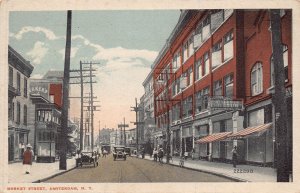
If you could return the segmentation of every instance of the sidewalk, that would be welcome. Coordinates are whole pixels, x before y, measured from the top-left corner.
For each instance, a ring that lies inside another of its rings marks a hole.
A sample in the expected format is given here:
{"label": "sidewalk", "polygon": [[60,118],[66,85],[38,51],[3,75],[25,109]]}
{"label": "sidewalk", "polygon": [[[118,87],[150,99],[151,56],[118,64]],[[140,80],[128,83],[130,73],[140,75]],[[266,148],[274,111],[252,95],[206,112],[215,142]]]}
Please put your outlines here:
{"label": "sidewalk", "polygon": [[8,183],[30,183],[39,181],[52,176],[60,174],[72,169],[76,166],[76,161],[74,156],[73,158],[69,159],[67,159],[67,170],[59,170],[59,161],[55,161],[54,163],[39,163],[33,162],[33,164],[31,168],[31,173],[29,174],[25,174],[25,173],[22,162],[19,162],[8,164]]}
{"label": "sidewalk", "polygon": [[[222,176],[233,179],[237,181],[252,182],[276,182],[277,180],[277,176],[276,171],[274,168],[254,166],[248,165],[237,165],[237,168],[233,168],[232,164],[205,161],[201,160],[193,160],[189,159],[184,161],[184,167],[187,168],[200,171],[207,173],[214,174],[221,176]],[[179,158],[175,157],[173,157],[173,163],[171,159],[169,164],[179,166]],[[151,159],[149,155],[145,155],[145,159],[149,160],[153,160],[153,156]],[[165,162],[166,161],[166,157],[164,157],[163,161]],[[138,157],[141,158],[141,156]]]}

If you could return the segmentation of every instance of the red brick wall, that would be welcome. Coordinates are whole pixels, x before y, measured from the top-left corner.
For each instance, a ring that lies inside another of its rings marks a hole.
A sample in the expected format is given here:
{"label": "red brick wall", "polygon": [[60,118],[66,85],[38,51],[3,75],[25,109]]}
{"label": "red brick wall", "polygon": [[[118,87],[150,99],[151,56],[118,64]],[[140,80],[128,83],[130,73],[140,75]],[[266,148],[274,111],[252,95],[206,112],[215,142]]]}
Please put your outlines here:
{"label": "red brick wall", "polygon": [[62,105],[62,84],[56,84],[50,83],[50,90],[49,94],[52,95],[54,95],[54,103],[60,107],[61,109]]}

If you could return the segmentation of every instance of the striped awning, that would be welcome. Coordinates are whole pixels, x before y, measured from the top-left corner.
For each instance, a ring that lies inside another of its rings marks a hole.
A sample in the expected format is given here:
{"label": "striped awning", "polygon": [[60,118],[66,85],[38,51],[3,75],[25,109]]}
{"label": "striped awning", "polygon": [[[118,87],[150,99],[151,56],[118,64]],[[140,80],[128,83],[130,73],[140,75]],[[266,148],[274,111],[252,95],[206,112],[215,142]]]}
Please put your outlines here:
{"label": "striped awning", "polygon": [[232,134],[227,137],[230,137],[232,139],[241,139],[253,134],[254,134],[266,131],[272,127],[272,123],[267,123],[269,124],[258,125],[260,126],[249,127],[245,129],[241,130],[236,133]]}
{"label": "striped awning", "polygon": [[233,132],[223,132],[219,133],[215,133],[211,135],[209,135],[199,139],[200,140],[198,140],[194,142],[200,144],[203,143],[211,143],[209,142],[219,141],[224,139],[228,137],[227,136],[231,134]]}

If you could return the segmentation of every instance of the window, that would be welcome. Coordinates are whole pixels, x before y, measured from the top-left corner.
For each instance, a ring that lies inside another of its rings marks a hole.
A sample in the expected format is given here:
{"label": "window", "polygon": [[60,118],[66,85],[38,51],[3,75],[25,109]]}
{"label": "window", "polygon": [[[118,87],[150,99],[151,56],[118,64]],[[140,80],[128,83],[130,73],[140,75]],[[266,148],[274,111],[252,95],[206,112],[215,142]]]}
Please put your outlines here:
{"label": "window", "polygon": [[221,46],[221,41],[219,42],[213,46],[212,51],[212,69],[213,69],[222,64],[222,56],[221,49],[222,51]]}
{"label": "window", "polygon": [[24,97],[27,97],[28,92],[27,94],[28,89],[27,91],[28,82],[27,84],[27,78],[24,77]]}
{"label": "window", "polygon": [[224,61],[226,61],[232,58],[233,56],[233,33],[232,31],[228,33],[224,36]]}
{"label": "window", "polygon": [[225,132],[229,132],[233,130],[233,123],[232,119],[226,119],[228,120],[223,120],[215,122],[213,122],[213,133]]}
{"label": "window", "polygon": [[248,126],[257,126],[263,124],[264,124],[264,109],[262,108],[263,109],[256,110],[249,113],[249,119]]}
{"label": "window", "polygon": [[[288,80],[288,47],[286,45],[282,45],[283,53],[283,60],[284,66],[285,80]],[[274,86],[275,82],[275,75],[274,66],[273,55],[271,58],[271,86]]]}
{"label": "window", "polygon": [[204,71],[203,72],[204,76],[208,74],[209,72],[209,52],[206,52],[204,55]]}
{"label": "window", "polygon": [[252,96],[258,95],[258,94],[262,93],[263,89],[263,81],[262,64],[260,63],[256,63],[252,69],[251,74],[251,90]]}
{"label": "window", "polygon": [[211,13],[211,30],[212,32],[220,26],[224,20],[224,17],[223,10],[219,9],[215,10],[214,9]]}
{"label": "window", "polygon": [[209,87],[206,87],[205,89],[198,91],[195,95],[195,109],[196,113],[198,113],[202,111],[207,109],[208,107],[208,101],[209,91]]}
{"label": "window", "polygon": [[180,64],[180,55],[178,51],[173,57],[173,65],[172,63],[173,72],[174,72],[179,68]]}
{"label": "window", "polygon": [[17,73],[17,91],[20,92],[20,91],[21,87],[20,89],[21,84],[20,73]]}
{"label": "window", "polygon": [[199,22],[199,23],[196,28],[194,39],[194,46],[195,48],[200,46],[202,42],[202,22]]}
{"label": "window", "polygon": [[233,95],[233,74],[232,74],[225,76],[224,80],[225,92],[225,96],[231,98]]}
{"label": "window", "polygon": [[181,89],[180,88],[180,78],[177,78],[176,81],[176,94],[178,94],[179,93]]}
{"label": "window", "polygon": [[194,45],[193,40],[194,32],[189,39],[188,42],[188,57],[192,56],[192,55],[194,52]]}
{"label": "window", "polygon": [[183,63],[187,60],[188,56],[188,42],[186,42],[183,46],[182,52],[183,62]]}
{"label": "window", "polygon": [[13,68],[11,67],[9,67],[9,85],[12,86],[13,86]]}
{"label": "window", "polygon": [[187,75],[186,73],[187,79],[187,86],[189,86],[193,84],[193,71],[191,66],[187,71]]}
{"label": "window", "polygon": [[198,59],[195,63],[195,79],[198,80],[202,77],[202,58]]}
{"label": "window", "polygon": [[233,9],[225,9],[224,12],[224,20],[225,20],[231,16],[233,12]]}
{"label": "window", "polygon": [[207,136],[209,133],[209,129],[208,125],[203,125],[199,126],[196,126],[195,129],[195,136],[201,136],[199,137]]}
{"label": "window", "polygon": [[183,108],[182,117],[185,118],[191,116],[192,116],[193,111],[192,108],[192,96],[187,97],[184,101],[183,99],[182,110]]}
{"label": "window", "polygon": [[208,15],[204,20],[202,26],[203,26],[202,31],[202,40],[204,41],[209,37],[210,33],[210,16]]}
{"label": "window", "polygon": [[26,125],[27,125],[27,107],[28,106],[24,105],[23,119],[23,124]]}
{"label": "window", "polygon": [[17,102],[17,118],[16,123],[19,124],[20,124],[21,113],[21,109],[20,104],[21,103]]}
{"label": "window", "polygon": [[177,103],[177,104],[173,106],[172,111],[172,120],[175,121],[180,119],[180,103]]}
{"label": "window", "polygon": [[214,84],[214,96],[222,96],[222,80],[217,80],[219,81],[215,81]]}

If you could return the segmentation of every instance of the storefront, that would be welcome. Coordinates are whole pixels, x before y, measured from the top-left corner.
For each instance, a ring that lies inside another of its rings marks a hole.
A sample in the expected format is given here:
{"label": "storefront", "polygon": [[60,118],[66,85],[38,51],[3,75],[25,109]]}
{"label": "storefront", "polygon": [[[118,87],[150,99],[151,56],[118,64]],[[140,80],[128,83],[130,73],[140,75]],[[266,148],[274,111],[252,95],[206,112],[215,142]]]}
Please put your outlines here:
{"label": "storefront", "polygon": [[171,128],[172,134],[172,147],[171,154],[174,156],[180,156],[180,144],[181,140],[179,139],[181,139],[180,128],[179,126],[176,126]]}
{"label": "storefront", "polygon": [[190,126],[183,126],[182,129],[182,135],[181,144],[182,142],[181,151],[182,153],[187,152],[189,153],[189,156],[191,156],[191,153],[194,147],[193,146],[194,141],[193,136],[193,132],[192,125],[188,125]]}
{"label": "storefront", "polygon": [[[193,125],[194,131],[194,137],[196,140],[200,139],[209,135],[209,124],[208,119],[200,119],[202,120],[195,121]],[[209,150],[209,144],[207,143],[195,143],[194,146],[195,154],[195,158],[204,159],[208,160]]]}

